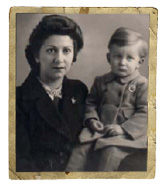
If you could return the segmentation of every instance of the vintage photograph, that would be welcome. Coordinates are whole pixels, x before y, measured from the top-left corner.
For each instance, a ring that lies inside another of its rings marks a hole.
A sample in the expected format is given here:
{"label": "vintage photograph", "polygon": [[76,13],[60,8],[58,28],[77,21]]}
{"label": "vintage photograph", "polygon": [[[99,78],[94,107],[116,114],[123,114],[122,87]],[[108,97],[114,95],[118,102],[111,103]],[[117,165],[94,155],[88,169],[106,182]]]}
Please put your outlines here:
{"label": "vintage photograph", "polygon": [[28,172],[63,172],[67,175],[76,172],[147,172],[148,164],[148,126],[149,78],[150,14],[97,14],[27,13],[15,13],[15,42],[16,76],[15,89],[15,173]]}
{"label": "vintage photograph", "polygon": [[16,93],[16,172],[23,172],[58,171],[76,172],[81,171],[146,171],[147,161],[147,102],[148,80],[148,53],[149,31],[149,15],[96,15],[26,14],[21,13],[16,15],[16,72],[17,77],[16,82],[17,86]]}

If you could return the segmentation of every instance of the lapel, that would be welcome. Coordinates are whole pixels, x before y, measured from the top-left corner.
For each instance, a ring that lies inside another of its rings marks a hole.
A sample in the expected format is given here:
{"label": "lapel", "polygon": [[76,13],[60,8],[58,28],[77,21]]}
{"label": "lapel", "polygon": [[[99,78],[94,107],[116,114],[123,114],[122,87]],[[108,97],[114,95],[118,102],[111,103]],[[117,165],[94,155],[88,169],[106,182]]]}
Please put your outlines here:
{"label": "lapel", "polygon": [[80,89],[82,88],[77,86],[79,86],[74,80],[68,79],[65,77],[63,83],[62,93],[63,95],[62,101],[63,111],[68,114],[69,114],[70,118],[70,119],[75,120],[75,118],[74,111],[79,110],[79,112],[81,107],[82,109],[83,102],[82,104],[80,99],[84,99],[84,92]]}
{"label": "lapel", "polygon": [[22,86],[23,88],[23,99],[26,100],[36,100],[36,107],[41,117],[52,127],[58,131],[58,133],[62,134],[68,138],[70,141],[71,139],[71,133],[66,122],[63,117],[60,113],[58,109],[53,105],[52,101],[36,77],[31,73],[30,74]]}
{"label": "lapel", "polygon": [[76,99],[76,92],[74,88],[73,83],[71,80],[67,79],[67,77],[65,77],[63,81],[62,93],[63,95],[63,101],[65,104],[69,104],[69,106],[73,107],[72,99]]}
{"label": "lapel", "polygon": [[76,82],[76,81],[68,79],[65,77],[63,82],[62,95],[63,93],[62,104],[62,112],[67,121],[69,125],[69,128],[72,134],[72,138],[75,139],[77,134],[78,134],[81,129],[82,125],[82,116],[84,113],[84,103],[80,100],[84,98],[83,93],[79,90],[81,89]]}
{"label": "lapel", "polygon": [[62,134],[71,140],[71,134],[68,128],[68,126],[65,120],[60,113],[58,109],[54,106],[49,97],[48,95],[48,97],[40,98],[37,104],[37,108],[40,115],[51,127],[55,128],[58,132],[58,133]]}

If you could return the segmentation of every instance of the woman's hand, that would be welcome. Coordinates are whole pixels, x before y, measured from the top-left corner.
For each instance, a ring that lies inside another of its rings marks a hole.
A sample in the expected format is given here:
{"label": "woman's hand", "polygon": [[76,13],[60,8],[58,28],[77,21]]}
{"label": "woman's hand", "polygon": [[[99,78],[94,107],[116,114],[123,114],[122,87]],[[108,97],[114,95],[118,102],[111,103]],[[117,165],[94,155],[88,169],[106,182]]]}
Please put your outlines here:
{"label": "woman's hand", "polygon": [[112,124],[107,126],[106,125],[105,132],[107,132],[108,135],[111,136],[124,135],[125,133],[125,132],[120,125],[116,124]]}
{"label": "woman's hand", "polygon": [[88,121],[87,119],[87,124],[90,129],[96,132],[99,132],[100,133],[104,131],[104,125],[99,121],[95,119],[89,119]]}

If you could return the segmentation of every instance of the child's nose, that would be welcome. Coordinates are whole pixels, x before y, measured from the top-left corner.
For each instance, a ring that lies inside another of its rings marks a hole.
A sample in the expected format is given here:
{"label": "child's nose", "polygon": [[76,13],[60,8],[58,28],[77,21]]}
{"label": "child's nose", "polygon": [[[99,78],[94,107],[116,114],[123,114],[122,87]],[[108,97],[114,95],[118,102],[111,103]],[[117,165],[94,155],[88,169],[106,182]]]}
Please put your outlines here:
{"label": "child's nose", "polygon": [[126,59],[124,58],[123,57],[120,61],[120,65],[126,65]]}

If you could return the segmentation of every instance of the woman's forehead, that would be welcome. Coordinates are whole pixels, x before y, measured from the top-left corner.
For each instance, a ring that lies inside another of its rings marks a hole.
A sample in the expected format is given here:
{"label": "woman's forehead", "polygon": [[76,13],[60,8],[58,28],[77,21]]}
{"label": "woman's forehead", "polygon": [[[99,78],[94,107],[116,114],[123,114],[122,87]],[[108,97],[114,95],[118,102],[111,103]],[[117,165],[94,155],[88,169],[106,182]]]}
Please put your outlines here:
{"label": "woman's forehead", "polygon": [[69,35],[53,35],[49,36],[44,42],[44,45],[49,46],[66,46],[73,47],[73,41],[70,37]]}

